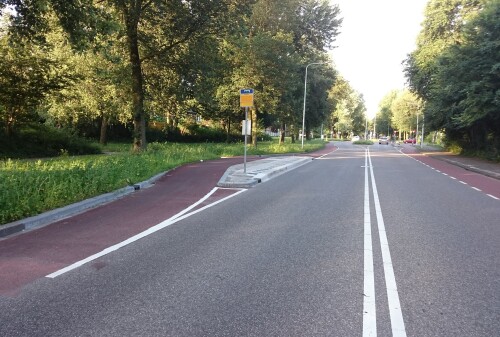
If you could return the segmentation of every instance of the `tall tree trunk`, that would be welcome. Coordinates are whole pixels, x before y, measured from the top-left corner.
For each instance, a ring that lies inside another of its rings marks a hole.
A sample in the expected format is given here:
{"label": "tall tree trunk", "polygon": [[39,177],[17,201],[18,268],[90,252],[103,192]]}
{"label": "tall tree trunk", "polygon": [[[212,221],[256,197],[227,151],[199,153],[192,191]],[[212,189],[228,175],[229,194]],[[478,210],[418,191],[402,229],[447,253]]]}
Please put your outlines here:
{"label": "tall tree trunk", "polygon": [[141,12],[142,1],[139,0],[134,2],[134,4],[129,7],[123,7],[125,21],[127,32],[127,41],[129,49],[129,54],[132,76],[132,93],[133,115],[134,133],[133,138],[134,151],[146,150],[147,146],[146,137],[145,116],[144,109],[144,99],[143,78],[141,62],[138,43],[138,23],[140,18]]}
{"label": "tall tree trunk", "polygon": [[231,120],[228,116],[227,122],[227,126],[226,131],[227,129],[226,136],[226,143],[230,143],[230,138],[231,124]]}
{"label": "tall tree trunk", "polygon": [[7,137],[11,137],[13,132],[13,126],[12,117],[11,119],[12,114],[9,114],[6,119],[5,122],[5,133]]}
{"label": "tall tree trunk", "polygon": [[257,145],[257,115],[255,107],[254,109],[251,109],[252,131],[251,129],[252,139],[252,146],[256,147]]}
{"label": "tall tree trunk", "polygon": [[283,121],[280,126],[280,135],[279,144],[283,144],[285,142],[286,132],[286,125]]}
{"label": "tall tree trunk", "polygon": [[100,144],[105,145],[107,144],[107,131],[108,123],[108,119],[103,113],[102,118],[100,132],[100,141],[99,139]]}

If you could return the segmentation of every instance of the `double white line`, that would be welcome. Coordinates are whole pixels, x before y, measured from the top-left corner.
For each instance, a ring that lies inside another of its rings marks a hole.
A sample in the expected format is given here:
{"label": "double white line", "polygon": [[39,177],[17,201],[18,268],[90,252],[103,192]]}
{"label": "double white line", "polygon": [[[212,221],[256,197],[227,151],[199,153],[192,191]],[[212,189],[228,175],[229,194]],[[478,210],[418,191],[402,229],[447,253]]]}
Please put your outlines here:
{"label": "double white line", "polygon": [[381,246],[382,258],[387,294],[389,309],[392,332],[392,337],[406,337],[405,327],[400,304],[388,242],[374,175],[372,163],[369,150],[365,149],[365,176],[364,211],[364,290],[363,313],[363,337],[373,336],[377,336],[375,290],[374,269],[371,226],[370,205],[369,180],[368,167],[370,172],[372,189],[377,220],[378,233]]}

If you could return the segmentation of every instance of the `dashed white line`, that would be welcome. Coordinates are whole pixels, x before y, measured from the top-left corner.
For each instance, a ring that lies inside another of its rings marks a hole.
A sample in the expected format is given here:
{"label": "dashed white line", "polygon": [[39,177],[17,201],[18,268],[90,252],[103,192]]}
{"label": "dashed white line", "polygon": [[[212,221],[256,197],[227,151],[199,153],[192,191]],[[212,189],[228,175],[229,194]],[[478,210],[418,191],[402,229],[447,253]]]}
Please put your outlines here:
{"label": "dashed white line", "polygon": [[[425,163],[420,161],[422,163],[426,166],[433,170],[446,176],[449,176],[451,179],[456,180],[462,184],[464,185],[468,185],[468,183],[461,180],[459,180],[455,177],[449,175],[449,174],[442,172],[439,170]],[[500,200],[500,198],[497,197],[490,194],[484,193],[487,195],[492,198],[496,200]],[[403,153],[400,149],[399,151],[400,153],[404,155],[413,159],[415,159],[415,158],[410,156],[410,155]],[[480,192],[484,192],[482,190],[476,187],[470,186],[473,189]],[[472,168],[473,168],[473,166],[469,166]]]}
{"label": "dashed white line", "polygon": [[338,147],[332,151],[317,158],[318,159],[322,159],[327,156],[333,153],[339,149]]}

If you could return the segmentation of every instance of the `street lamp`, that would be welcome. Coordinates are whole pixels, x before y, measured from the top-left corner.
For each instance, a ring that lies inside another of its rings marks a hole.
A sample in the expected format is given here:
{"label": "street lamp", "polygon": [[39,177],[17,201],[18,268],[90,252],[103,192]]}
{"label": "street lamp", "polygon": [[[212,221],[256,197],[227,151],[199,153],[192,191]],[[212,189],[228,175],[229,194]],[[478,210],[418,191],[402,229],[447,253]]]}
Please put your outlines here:
{"label": "street lamp", "polygon": [[325,63],[327,62],[313,62],[315,63],[311,63],[306,66],[305,75],[304,94],[303,116],[302,125],[302,150],[304,146],[305,123],[305,116],[306,104],[306,100],[307,80],[307,75],[308,67],[312,65],[326,64]]}

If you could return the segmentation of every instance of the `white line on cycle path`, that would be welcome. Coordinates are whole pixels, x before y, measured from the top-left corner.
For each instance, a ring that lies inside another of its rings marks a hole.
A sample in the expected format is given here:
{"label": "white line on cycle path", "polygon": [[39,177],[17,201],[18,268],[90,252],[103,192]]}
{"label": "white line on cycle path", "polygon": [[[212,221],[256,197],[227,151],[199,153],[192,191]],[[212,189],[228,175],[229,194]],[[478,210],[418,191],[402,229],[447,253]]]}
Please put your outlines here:
{"label": "white line on cycle path", "polygon": [[57,271],[46,276],[48,278],[54,278],[79,267],[87,263],[121,248],[127,245],[147,236],[188,217],[204,210],[246,191],[246,189],[240,189],[235,193],[198,209],[189,213],[188,212],[202,203],[206,200],[220,188],[215,187],[206,195],[198,201],[180,212],[158,224],[128,239],[107,248],[98,253],[97,253]]}

